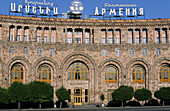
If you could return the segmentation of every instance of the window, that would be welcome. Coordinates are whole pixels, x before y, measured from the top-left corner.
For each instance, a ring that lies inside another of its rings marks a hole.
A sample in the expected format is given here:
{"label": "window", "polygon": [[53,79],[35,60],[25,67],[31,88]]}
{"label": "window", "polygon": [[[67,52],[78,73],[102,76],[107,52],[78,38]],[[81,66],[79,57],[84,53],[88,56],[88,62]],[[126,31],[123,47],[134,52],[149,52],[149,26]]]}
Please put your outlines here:
{"label": "window", "polygon": [[45,65],[44,65],[40,67],[38,71],[39,71],[39,78],[41,82],[46,82],[51,83],[51,70],[49,66]]}
{"label": "window", "polygon": [[120,50],[118,49],[116,49],[116,56],[120,56]]}
{"label": "window", "polygon": [[85,32],[85,35],[89,35],[89,32]]}
{"label": "window", "polygon": [[85,44],[88,44],[89,42],[89,38],[85,38]]}
{"label": "window", "polygon": [[106,68],[105,71],[105,83],[117,83],[117,77],[118,71],[116,67],[110,66]]}
{"label": "window", "polygon": [[85,89],[85,103],[88,103],[88,89]]}
{"label": "window", "polygon": [[170,65],[165,65],[161,67],[160,72],[160,82],[170,82]]}
{"label": "window", "polygon": [[63,38],[63,43],[65,43],[65,38]]}
{"label": "window", "polygon": [[133,43],[133,39],[131,38],[129,38],[129,43],[132,44]]}
{"label": "window", "polygon": [[139,44],[140,42],[139,36],[137,39],[136,37],[136,43]]}
{"label": "window", "polygon": [[137,67],[134,67],[132,73],[133,79],[133,83],[144,83],[145,73],[145,69],[144,71],[143,67],[139,66],[135,66]]}
{"label": "window", "polygon": [[72,32],[71,31],[67,31],[67,34],[72,34]]}
{"label": "window", "polygon": [[13,41],[13,35],[10,35],[9,37],[9,41]]}
{"label": "window", "polygon": [[20,41],[20,35],[17,35],[17,41]]}
{"label": "window", "polygon": [[51,37],[51,43],[54,43],[54,37]]}
{"label": "window", "polygon": [[44,39],[44,43],[47,43],[47,37],[45,35]]}
{"label": "window", "polygon": [[145,37],[143,37],[143,43],[147,43],[147,38]]}
{"label": "window", "polygon": [[160,55],[160,50],[161,49],[157,48],[156,53],[156,55]]}
{"label": "window", "polygon": [[80,31],[75,31],[75,35],[81,35],[83,33]]}
{"label": "window", "polygon": [[107,54],[106,49],[103,49],[102,52],[102,56],[106,56]]}
{"label": "window", "polygon": [[147,55],[147,49],[145,47],[143,50],[143,54],[144,56]]}
{"label": "window", "polygon": [[67,38],[67,43],[72,43],[72,39],[71,38]]}
{"label": "window", "polygon": [[37,42],[40,42],[40,36],[37,36]]}
{"label": "window", "polygon": [[24,72],[22,66],[18,65],[14,65],[12,68],[11,73],[11,82],[23,82],[23,74]]}
{"label": "window", "polygon": [[132,56],[134,55],[134,53],[133,49],[130,49],[129,51],[129,55]]}
{"label": "window", "polygon": [[70,96],[68,100],[69,103],[71,103],[71,89],[68,89],[68,90]]}
{"label": "window", "polygon": [[81,43],[81,38],[75,38],[75,43]]}
{"label": "window", "polygon": [[27,36],[25,34],[24,38],[24,42],[28,41],[27,40]]}
{"label": "window", "polygon": [[10,53],[13,54],[14,54],[14,47],[12,45],[10,48]]}
{"label": "window", "polygon": [[102,38],[102,44],[106,44],[106,38]]}
{"label": "window", "polygon": [[163,43],[167,43],[167,37],[163,37]]}
{"label": "window", "polygon": [[107,89],[107,101],[112,101],[112,94],[114,91],[114,89]]}
{"label": "window", "polygon": [[156,43],[160,43],[160,37],[156,37]]}
{"label": "window", "polygon": [[55,55],[55,49],[53,48],[51,48],[51,55]]}
{"label": "window", "polygon": [[37,55],[41,55],[41,48],[37,48]]}
{"label": "window", "polygon": [[109,44],[113,44],[113,38],[109,38]]}
{"label": "window", "polygon": [[116,44],[120,44],[120,39],[118,38],[116,38]]}
{"label": "window", "polygon": [[27,54],[27,47],[24,47],[24,54]]}
{"label": "window", "polygon": [[72,64],[71,64],[68,70],[68,79],[71,80],[87,80],[88,76],[88,69],[85,64],[84,64],[80,62],[76,62]]}

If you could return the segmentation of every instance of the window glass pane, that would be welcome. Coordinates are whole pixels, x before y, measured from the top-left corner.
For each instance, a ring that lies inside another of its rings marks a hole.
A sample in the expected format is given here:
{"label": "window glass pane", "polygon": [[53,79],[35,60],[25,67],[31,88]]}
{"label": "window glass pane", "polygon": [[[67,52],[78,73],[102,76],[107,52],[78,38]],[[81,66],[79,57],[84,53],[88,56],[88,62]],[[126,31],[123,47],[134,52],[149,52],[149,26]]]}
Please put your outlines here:
{"label": "window glass pane", "polygon": [[106,44],[106,38],[102,38],[102,44]]}
{"label": "window glass pane", "polygon": [[86,44],[89,43],[89,38],[85,38],[85,42]]}
{"label": "window glass pane", "polygon": [[24,42],[28,41],[27,40],[27,36],[25,34],[24,38]]}
{"label": "window glass pane", "polygon": [[109,38],[109,44],[113,44],[113,38]]}
{"label": "window glass pane", "polygon": [[54,37],[51,37],[51,41],[53,44],[54,40]]}

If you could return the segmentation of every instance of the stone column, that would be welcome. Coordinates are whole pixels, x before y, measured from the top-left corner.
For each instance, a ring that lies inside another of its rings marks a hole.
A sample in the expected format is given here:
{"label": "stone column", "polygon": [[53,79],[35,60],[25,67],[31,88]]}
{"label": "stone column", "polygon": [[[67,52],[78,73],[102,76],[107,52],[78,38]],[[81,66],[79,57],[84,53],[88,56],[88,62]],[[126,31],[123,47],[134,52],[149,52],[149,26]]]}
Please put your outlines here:
{"label": "stone column", "polygon": [[12,41],[16,41],[17,33],[17,27],[15,25],[14,32],[14,40]]}
{"label": "stone column", "polygon": [[160,30],[160,43],[163,43],[163,33],[162,35],[163,32],[161,27]]}
{"label": "stone column", "polygon": [[21,37],[21,41],[24,41],[24,37],[25,33],[24,26],[22,26],[22,30]]}
{"label": "stone column", "polygon": [[85,43],[85,28],[83,28],[82,31],[82,43]]}
{"label": "stone column", "polygon": [[44,42],[44,27],[42,27],[41,31],[40,42]]}
{"label": "stone column", "polygon": [[116,29],[113,29],[113,44],[117,43],[116,42]]}
{"label": "stone column", "polygon": [[135,29],[132,29],[132,44],[136,43],[135,42]]}
{"label": "stone column", "polygon": [[93,34],[94,38],[94,43],[100,43],[101,39],[101,29],[94,29],[94,36]]}
{"label": "stone column", "polygon": [[65,43],[67,43],[67,28],[65,28]]}
{"label": "stone column", "polygon": [[48,42],[51,42],[51,30],[52,32],[51,27],[49,27],[48,38]]}
{"label": "stone column", "polygon": [[75,43],[75,28],[72,28],[72,43]]}
{"label": "stone column", "polygon": [[170,31],[168,27],[167,28],[167,43],[170,43]]}
{"label": "stone column", "polygon": [[155,28],[151,28],[147,29],[147,35],[148,43],[155,43],[156,39],[155,41]]}
{"label": "stone column", "polygon": [[120,43],[122,44],[126,44],[126,38],[128,38],[128,34],[125,33],[127,33],[125,28],[121,28],[120,34],[121,32]]}

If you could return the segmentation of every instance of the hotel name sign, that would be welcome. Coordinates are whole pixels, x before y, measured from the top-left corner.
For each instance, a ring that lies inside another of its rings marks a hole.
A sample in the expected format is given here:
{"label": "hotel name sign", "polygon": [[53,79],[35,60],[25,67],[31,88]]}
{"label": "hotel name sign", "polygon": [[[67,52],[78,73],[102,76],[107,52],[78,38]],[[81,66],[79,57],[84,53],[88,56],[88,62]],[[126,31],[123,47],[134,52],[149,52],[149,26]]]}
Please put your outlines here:
{"label": "hotel name sign", "polygon": [[99,9],[97,6],[95,9],[95,15],[106,15],[113,16],[111,15],[116,16],[143,16],[144,14],[144,9],[142,8],[137,8],[139,7],[135,4],[113,4],[105,3],[103,8],[99,10]]}

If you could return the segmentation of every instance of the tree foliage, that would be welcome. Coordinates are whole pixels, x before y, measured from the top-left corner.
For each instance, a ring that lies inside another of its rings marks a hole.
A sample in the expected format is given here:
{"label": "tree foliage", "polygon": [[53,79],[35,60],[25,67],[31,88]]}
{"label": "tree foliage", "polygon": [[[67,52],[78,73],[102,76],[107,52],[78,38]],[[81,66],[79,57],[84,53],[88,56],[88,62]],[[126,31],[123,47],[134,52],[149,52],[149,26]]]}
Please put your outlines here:
{"label": "tree foliage", "polygon": [[27,94],[28,96],[28,91],[27,86],[23,84],[20,82],[13,82],[10,87],[9,87],[7,91],[10,99],[12,103],[21,102],[26,102],[28,98]]}
{"label": "tree foliage", "polygon": [[100,98],[103,102],[105,98],[104,94],[101,94]]}
{"label": "tree foliage", "polygon": [[163,101],[170,100],[170,87],[163,87],[161,88],[157,91],[155,91],[154,96],[158,99],[162,100]]}
{"label": "tree foliage", "polygon": [[60,86],[60,88],[56,90],[56,95],[59,100],[59,101],[63,101],[69,99],[70,97],[68,90],[66,89],[62,86],[61,88]]}
{"label": "tree foliage", "polygon": [[7,93],[7,90],[3,88],[0,88],[0,103],[3,104],[8,104],[9,102],[9,97]]}
{"label": "tree foliage", "polygon": [[126,86],[121,86],[113,92],[112,95],[113,100],[117,100],[122,102],[127,101],[132,99],[134,92],[132,87]]}
{"label": "tree foliage", "polygon": [[134,98],[138,100],[139,101],[143,101],[147,100],[152,99],[152,94],[150,90],[146,89],[142,88],[144,89],[137,89],[134,94]]}
{"label": "tree foliage", "polygon": [[29,92],[29,100],[30,102],[39,103],[48,102],[53,100],[53,88],[50,84],[43,82],[36,81],[32,82],[28,84]]}

